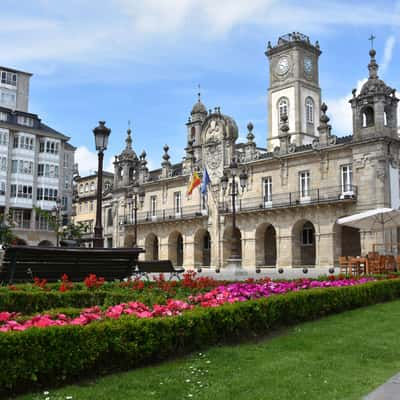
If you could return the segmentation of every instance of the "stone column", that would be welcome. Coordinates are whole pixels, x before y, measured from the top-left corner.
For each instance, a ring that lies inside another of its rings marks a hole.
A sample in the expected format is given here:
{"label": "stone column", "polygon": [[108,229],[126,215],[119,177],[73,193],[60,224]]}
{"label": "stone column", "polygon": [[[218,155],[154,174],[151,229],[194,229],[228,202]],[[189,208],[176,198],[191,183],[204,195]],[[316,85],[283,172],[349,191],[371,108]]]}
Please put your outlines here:
{"label": "stone column", "polygon": [[184,239],[183,258],[183,267],[186,269],[194,269],[195,267],[195,261],[194,257],[195,251],[195,245],[192,235],[189,239],[183,238]]}
{"label": "stone column", "polygon": [[293,253],[292,255],[293,238],[291,230],[287,228],[283,229],[279,229],[279,233],[277,230],[277,244],[276,242],[277,248],[277,267],[293,267]]}
{"label": "stone column", "polygon": [[162,260],[167,260],[168,258],[168,237],[159,237],[159,259]]}
{"label": "stone column", "polygon": [[334,232],[326,232],[322,233],[315,233],[316,249],[316,267],[330,267],[334,266],[334,265],[337,260],[335,260],[335,250],[336,246],[335,237],[336,236]]}
{"label": "stone column", "polygon": [[247,233],[246,237],[242,239],[242,266],[246,269],[251,271],[255,271],[256,261],[255,257],[256,253],[256,241],[254,236],[255,232],[255,230],[251,237],[250,234],[251,233]]}

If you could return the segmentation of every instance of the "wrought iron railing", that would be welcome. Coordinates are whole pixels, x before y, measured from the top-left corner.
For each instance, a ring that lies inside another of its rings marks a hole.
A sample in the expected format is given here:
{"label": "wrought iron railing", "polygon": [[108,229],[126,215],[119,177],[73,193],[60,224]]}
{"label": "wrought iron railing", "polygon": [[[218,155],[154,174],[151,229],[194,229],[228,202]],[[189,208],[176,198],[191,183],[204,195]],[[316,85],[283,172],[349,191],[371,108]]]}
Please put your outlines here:
{"label": "wrought iron railing", "polygon": [[[260,196],[258,197],[238,199],[236,201],[236,208],[237,212],[246,211],[264,210],[279,208],[302,206],[312,204],[318,204],[339,202],[346,201],[355,201],[357,198],[357,187],[353,185],[346,185],[346,187],[341,186],[313,189],[301,191],[277,194],[273,194],[268,197]],[[227,197],[224,201],[219,203],[219,211],[223,213],[228,213],[232,212],[231,199]]]}
{"label": "wrought iron railing", "polygon": [[[142,212],[139,211],[137,214],[137,223],[154,222],[159,222],[163,221],[184,219],[195,218],[199,217],[200,218],[208,215],[208,210],[203,208],[203,209],[199,206],[188,206],[178,209],[166,209],[156,210],[152,212],[148,211]],[[131,215],[126,215],[120,218],[120,224],[125,225],[134,224],[135,220],[133,211]]]}

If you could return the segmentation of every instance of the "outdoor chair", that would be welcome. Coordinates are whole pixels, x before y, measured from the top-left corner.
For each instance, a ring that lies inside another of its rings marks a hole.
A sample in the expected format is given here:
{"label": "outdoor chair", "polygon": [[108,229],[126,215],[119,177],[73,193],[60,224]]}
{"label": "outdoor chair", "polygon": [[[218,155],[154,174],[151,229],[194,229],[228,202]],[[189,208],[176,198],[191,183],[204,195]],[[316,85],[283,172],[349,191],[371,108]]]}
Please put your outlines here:
{"label": "outdoor chair", "polygon": [[348,258],[345,256],[339,256],[339,261],[340,273],[344,273],[347,275],[350,269],[350,266]]}

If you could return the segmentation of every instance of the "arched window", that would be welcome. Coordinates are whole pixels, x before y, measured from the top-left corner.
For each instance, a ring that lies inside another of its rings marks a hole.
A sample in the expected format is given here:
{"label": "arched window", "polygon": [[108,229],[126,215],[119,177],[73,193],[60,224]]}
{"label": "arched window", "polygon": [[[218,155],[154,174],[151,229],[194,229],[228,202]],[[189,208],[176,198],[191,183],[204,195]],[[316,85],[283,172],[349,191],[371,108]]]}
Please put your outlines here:
{"label": "arched window", "polygon": [[84,186],[82,185],[84,184],[80,184],[79,189],[79,193],[83,193]]}
{"label": "arched window", "polygon": [[362,114],[362,127],[369,127],[374,125],[374,112],[372,108],[371,107],[367,107],[363,109]]}
{"label": "arched window", "polygon": [[314,122],[314,103],[312,98],[310,97],[309,96],[306,100],[305,107],[306,105],[306,122],[310,124],[313,124]]}
{"label": "arched window", "polygon": [[192,127],[191,128],[191,133],[190,138],[191,140],[195,140],[195,136],[196,130],[194,126]]}
{"label": "arched window", "polygon": [[282,117],[283,115],[287,115],[289,118],[289,103],[287,98],[281,98],[278,103],[278,113],[279,123],[283,122],[282,121]]}
{"label": "arched window", "polygon": [[87,182],[85,185],[85,192],[88,192],[89,190],[89,185]]}
{"label": "arched window", "polygon": [[384,126],[388,126],[387,113],[388,112],[384,111],[384,116],[383,114],[384,118]]}

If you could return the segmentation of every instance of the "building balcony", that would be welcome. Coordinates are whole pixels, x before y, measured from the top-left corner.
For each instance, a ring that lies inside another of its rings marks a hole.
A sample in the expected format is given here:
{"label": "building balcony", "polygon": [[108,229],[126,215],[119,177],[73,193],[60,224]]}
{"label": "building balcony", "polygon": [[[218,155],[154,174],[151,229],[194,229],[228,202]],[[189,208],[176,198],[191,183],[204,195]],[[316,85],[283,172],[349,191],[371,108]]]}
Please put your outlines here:
{"label": "building balcony", "polygon": [[[328,204],[344,202],[355,202],[357,199],[357,187],[353,185],[350,185],[345,188],[341,186],[313,189],[301,192],[292,192],[277,194],[273,194],[268,198],[262,196],[242,199],[240,197],[236,202],[236,212],[244,212],[268,210],[282,208],[299,207],[318,204]],[[230,201],[227,200],[219,203],[219,212],[223,214],[232,212],[232,206]]]}
{"label": "building balcony", "polygon": [[[208,215],[208,209],[203,209],[199,206],[186,206],[188,207],[183,207],[178,210],[174,209],[166,209],[158,210],[155,212],[145,211],[147,212],[137,212],[137,223],[157,223],[169,221],[183,220],[197,218],[202,218]],[[131,215],[127,214],[120,218],[119,225],[133,225],[135,221],[133,210]]]}

